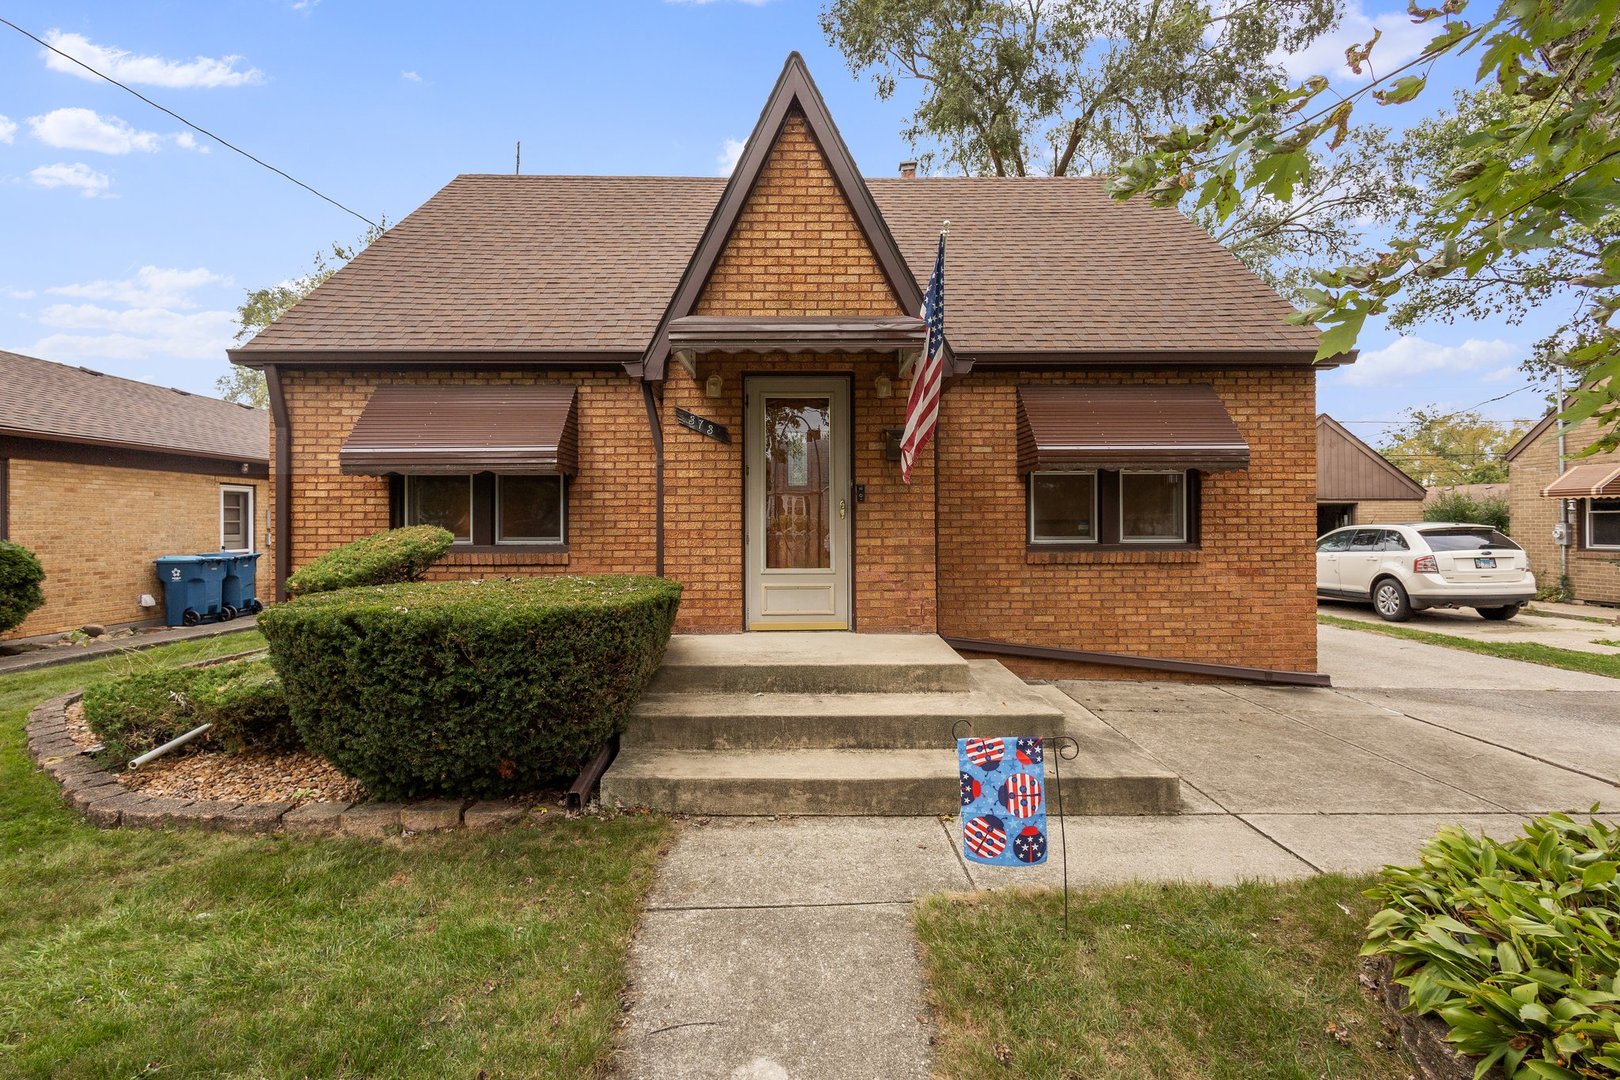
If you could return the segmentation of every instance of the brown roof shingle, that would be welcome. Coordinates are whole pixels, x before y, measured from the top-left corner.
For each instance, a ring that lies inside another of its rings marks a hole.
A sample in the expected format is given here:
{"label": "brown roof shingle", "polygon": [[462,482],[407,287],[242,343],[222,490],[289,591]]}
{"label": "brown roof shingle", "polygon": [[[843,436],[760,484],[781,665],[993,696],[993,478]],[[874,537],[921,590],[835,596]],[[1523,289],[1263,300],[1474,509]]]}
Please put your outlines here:
{"label": "brown roof shingle", "polygon": [[[297,355],[365,350],[638,354],[646,348],[726,183],[720,178],[465,175],[457,178],[234,355],[250,362],[284,351]],[[1290,307],[1204,231],[1174,210],[1111,202],[1099,178],[948,178],[868,180],[870,189],[920,285],[931,271],[940,221],[952,221],[947,253],[947,338],[958,355],[1027,352],[1194,353],[1221,350],[1309,353],[1316,347],[1315,331],[1282,323]]]}
{"label": "brown roof shingle", "polygon": [[266,412],[232,403],[0,350],[0,434],[39,439],[119,446],[244,462],[268,464],[269,420]]}

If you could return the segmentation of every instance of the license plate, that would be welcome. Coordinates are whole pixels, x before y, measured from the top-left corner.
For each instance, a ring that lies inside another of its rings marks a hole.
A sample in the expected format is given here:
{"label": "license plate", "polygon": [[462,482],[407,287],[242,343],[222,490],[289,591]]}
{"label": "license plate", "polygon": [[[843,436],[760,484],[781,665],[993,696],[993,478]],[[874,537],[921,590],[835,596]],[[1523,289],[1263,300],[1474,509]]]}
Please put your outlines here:
{"label": "license plate", "polygon": [[1474,558],[1476,568],[1481,569],[1495,569],[1497,564],[1496,559],[1493,557],[1489,558]]}

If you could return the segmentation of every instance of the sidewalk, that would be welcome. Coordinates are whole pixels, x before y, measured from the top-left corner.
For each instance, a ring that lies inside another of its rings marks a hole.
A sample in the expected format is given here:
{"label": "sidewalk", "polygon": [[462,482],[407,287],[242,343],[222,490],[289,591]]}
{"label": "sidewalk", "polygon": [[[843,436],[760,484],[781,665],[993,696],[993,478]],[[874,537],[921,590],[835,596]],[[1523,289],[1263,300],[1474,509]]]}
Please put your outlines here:
{"label": "sidewalk", "polygon": [[176,627],[108,641],[92,639],[82,646],[68,645],[12,655],[0,655],[0,676],[25,671],[77,662],[121,652],[141,650],[172,643],[246,632],[256,629],[256,621],[252,619],[240,619],[227,623],[202,624],[194,627]]}
{"label": "sidewalk", "polygon": [[930,1065],[930,1031],[921,966],[911,928],[911,903],[928,893],[1062,885],[1065,836],[1068,882],[1075,890],[1138,880],[1197,880],[1221,886],[1252,878],[1285,879],[1325,872],[1372,873],[1389,863],[1410,863],[1425,840],[1448,822],[1504,838],[1534,814],[1553,809],[1620,808],[1620,710],[1614,680],[1323,627],[1323,668],[1346,670],[1338,689],[1102,682],[1060,684],[1066,693],[1182,777],[1183,813],[1167,817],[1071,817],[1051,824],[1051,857],[1038,869],[1001,869],[964,863],[956,818],[713,818],[687,823],[663,864],[631,953],[629,1010],[621,1036],[620,1075],[630,1080],[799,1080],[821,1076],[927,1077]]}

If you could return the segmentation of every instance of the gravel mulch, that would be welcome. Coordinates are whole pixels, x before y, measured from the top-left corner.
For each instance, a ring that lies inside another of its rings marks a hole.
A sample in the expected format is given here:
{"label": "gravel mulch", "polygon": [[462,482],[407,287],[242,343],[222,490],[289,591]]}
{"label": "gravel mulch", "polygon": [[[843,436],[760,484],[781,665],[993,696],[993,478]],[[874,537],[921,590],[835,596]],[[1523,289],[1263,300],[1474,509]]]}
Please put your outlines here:
{"label": "gravel mulch", "polygon": [[[182,799],[301,804],[308,802],[355,802],[365,798],[363,787],[317,755],[307,751],[277,752],[256,751],[232,755],[221,751],[181,749],[138,770],[113,773],[119,783],[150,796]],[[66,709],[68,735],[83,750],[100,743],[85,721],[83,703],[75,702]]]}

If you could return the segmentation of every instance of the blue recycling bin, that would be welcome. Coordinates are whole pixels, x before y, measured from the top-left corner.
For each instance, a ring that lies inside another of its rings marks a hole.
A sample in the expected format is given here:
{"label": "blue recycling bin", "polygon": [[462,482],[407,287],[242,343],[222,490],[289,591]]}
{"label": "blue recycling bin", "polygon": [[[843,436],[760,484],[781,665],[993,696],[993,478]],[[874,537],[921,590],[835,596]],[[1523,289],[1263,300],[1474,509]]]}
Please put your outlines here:
{"label": "blue recycling bin", "polygon": [[163,586],[167,624],[173,626],[190,626],[209,621],[216,621],[221,617],[223,605],[222,592],[228,555],[172,555],[158,558],[155,562],[159,579]]}
{"label": "blue recycling bin", "polygon": [[247,553],[222,553],[220,557],[227,564],[222,586],[222,610],[226,619],[241,615],[253,615],[262,610],[263,606],[256,596],[256,565],[261,553],[251,552]]}

